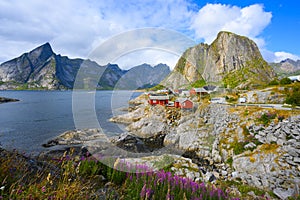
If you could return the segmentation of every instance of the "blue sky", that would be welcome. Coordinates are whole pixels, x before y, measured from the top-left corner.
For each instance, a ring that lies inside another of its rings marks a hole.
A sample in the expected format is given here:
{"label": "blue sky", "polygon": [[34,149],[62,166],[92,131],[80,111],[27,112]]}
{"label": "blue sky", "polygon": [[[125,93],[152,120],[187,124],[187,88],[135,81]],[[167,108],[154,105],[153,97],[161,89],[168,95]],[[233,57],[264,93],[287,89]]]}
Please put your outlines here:
{"label": "blue sky", "polygon": [[[112,41],[115,36],[124,32],[147,27],[162,28],[177,31],[197,43],[204,42],[210,44],[220,30],[225,30],[249,37],[257,43],[265,59],[270,62],[274,61],[278,62],[287,58],[300,59],[299,37],[300,33],[300,15],[298,10],[300,6],[299,1],[283,1],[275,0],[271,1],[239,0],[228,1],[224,0],[203,1],[199,0],[130,0],[126,1],[120,0],[55,0],[51,1],[29,0],[24,1],[14,0],[9,1],[0,0],[0,63],[20,55],[46,42],[50,42],[55,52],[72,58],[77,57],[88,58],[92,51],[107,41]],[[127,68],[146,62],[151,64],[166,63],[173,67],[178,59],[178,55],[151,49],[128,54],[114,60],[120,67]],[[140,38],[139,42],[144,42]]]}

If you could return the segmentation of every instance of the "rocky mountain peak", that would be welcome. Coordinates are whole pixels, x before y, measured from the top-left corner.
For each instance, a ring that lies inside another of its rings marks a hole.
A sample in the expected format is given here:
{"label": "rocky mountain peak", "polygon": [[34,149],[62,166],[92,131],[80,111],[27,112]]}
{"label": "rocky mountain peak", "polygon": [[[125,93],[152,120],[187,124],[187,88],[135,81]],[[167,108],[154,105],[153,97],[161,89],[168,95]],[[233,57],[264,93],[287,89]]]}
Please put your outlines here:
{"label": "rocky mountain peak", "polygon": [[211,45],[204,44],[202,43],[186,50],[179,60],[173,72],[163,83],[171,87],[177,87],[181,85],[189,85],[202,79],[203,79],[208,83],[216,83],[223,84],[230,87],[244,87],[252,83],[262,83],[269,82],[276,75],[272,69],[262,57],[257,45],[253,41],[246,37],[238,35],[234,33],[221,31]]}
{"label": "rocky mountain peak", "polygon": [[299,75],[300,73],[300,60],[298,60],[296,61],[289,58],[288,58],[284,60],[283,60],[278,63],[270,63],[270,64],[278,75],[281,77],[283,77],[295,75]]}
{"label": "rocky mountain peak", "polygon": [[53,50],[52,50],[51,46],[48,42],[34,49],[28,53],[28,57],[31,58],[32,61],[36,60],[45,61],[54,54]]}

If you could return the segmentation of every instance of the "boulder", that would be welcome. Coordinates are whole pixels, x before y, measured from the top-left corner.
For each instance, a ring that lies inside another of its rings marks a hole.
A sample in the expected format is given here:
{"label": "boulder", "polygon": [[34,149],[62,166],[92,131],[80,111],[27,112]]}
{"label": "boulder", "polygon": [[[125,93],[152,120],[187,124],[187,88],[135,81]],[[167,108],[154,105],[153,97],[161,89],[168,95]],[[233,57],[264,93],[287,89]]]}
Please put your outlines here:
{"label": "boulder", "polygon": [[275,195],[281,199],[281,200],[285,200],[289,198],[287,197],[292,197],[294,193],[294,190],[291,188],[290,188],[287,190],[280,188],[275,188],[273,191]]}

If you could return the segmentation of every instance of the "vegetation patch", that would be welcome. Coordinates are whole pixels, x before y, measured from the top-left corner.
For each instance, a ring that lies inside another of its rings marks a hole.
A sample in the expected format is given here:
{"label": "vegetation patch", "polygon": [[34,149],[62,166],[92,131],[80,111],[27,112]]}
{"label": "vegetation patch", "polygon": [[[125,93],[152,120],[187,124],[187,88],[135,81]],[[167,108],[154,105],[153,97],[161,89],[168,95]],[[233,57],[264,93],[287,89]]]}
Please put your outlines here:
{"label": "vegetation patch", "polygon": [[292,80],[286,77],[284,78],[282,78],[279,82],[280,85],[287,85],[292,83]]}
{"label": "vegetation patch", "polygon": [[246,142],[239,142],[236,140],[230,144],[230,146],[233,150],[234,154],[237,155],[242,153],[247,150],[243,147],[248,143]]}
{"label": "vegetation patch", "polygon": [[269,153],[278,154],[277,150],[280,146],[277,144],[272,143],[274,144],[269,144],[265,143],[267,144],[262,144],[259,148],[259,150],[265,153],[266,154],[271,154]]}
{"label": "vegetation patch", "polygon": [[146,90],[154,91],[161,90],[165,88],[165,86],[159,84],[149,89]]}
{"label": "vegetation patch", "polygon": [[[114,168],[109,167],[93,157],[88,155],[80,157],[72,155],[72,149],[70,154],[65,153],[62,157],[39,162],[26,157],[15,152],[10,153],[4,150],[0,149],[0,185],[1,183],[0,199],[98,199],[146,199],[150,200],[173,199],[216,199],[220,200],[233,199],[226,189],[217,188],[216,186],[194,181],[188,178],[174,175],[170,172],[164,170],[154,171],[144,165],[133,165],[122,161],[118,159],[105,158],[106,162],[114,163]],[[165,157],[164,160],[170,162],[169,157]]]}
{"label": "vegetation patch", "polygon": [[[226,181],[219,183],[219,184],[221,188],[230,188],[234,187],[238,189],[238,190],[242,195],[241,199],[253,199],[250,196],[250,198],[246,195],[250,192],[255,192],[253,193],[257,196],[264,197],[264,196],[267,192],[270,196],[275,198],[276,197],[274,193],[271,191],[261,189],[248,185],[242,183],[238,181]],[[268,199],[267,197],[266,199]]]}
{"label": "vegetation patch", "polygon": [[272,120],[276,118],[277,114],[273,112],[268,112],[264,113],[257,118],[258,122],[265,124],[263,125],[268,125],[271,121]]}
{"label": "vegetation patch", "polygon": [[202,87],[206,85],[206,83],[204,79],[199,79],[201,80],[198,80],[191,84],[192,87],[194,88],[198,88]]}
{"label": "vegetation patch", "polygon": [[295,84],[293,88],[292,86],[292,89],[287,93],[287,97],[286,98],[285,103],[289,104],[293,106],[300,106],[300,84]]}

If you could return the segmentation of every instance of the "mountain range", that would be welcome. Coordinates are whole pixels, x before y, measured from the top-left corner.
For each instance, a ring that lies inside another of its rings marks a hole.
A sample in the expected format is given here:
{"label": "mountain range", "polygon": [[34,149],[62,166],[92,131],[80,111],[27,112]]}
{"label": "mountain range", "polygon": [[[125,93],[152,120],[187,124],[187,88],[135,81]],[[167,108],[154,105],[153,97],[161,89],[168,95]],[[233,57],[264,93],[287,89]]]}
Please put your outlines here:
{"label": "mountain range", "polygon": [[273,69],[263,58],[255,42],[246,37],[229,32],[221,31],[218,34],[216,39],[210,45],[202,43],[186,50],[177,63],[173,71],[163,82],[163,84],[169,87],[174,88],[184,87],[188,85],[196,85],[211,84],[220,85],[231,88],[248,88],[257,85],[263,85],[269,82],[277,76]]}
{"label": "mountain range", "polygon": [[[208,84],[223,86],[229,88],[236,88],[245,89],[267,84],[278,77],[282,77],[290,75],[300,74],[300,61],[295,61],[287,59],[278,63],[267,63],[263,58],[255,42],[245,36],[241,36],[231,32],[221,31],[211,45],[201,43],[186,50],[179,59],[173,71],[165,64],[159,64],[153,67],[148,64],[144,64],[133,67],[128,70],[123,70],[116,64],[108,64],[104,66],[100,66],[95,62],[88,59],[71,59],[65,56],[58,55],[54,53],[49,43],[45,43],[31,51],[0,65],[0,89],[73,89],[78,71],[81,69],[93,69],[85,74],[92,77],[83,77],[79,86],[81,88],[114,89],[135,89],[150,88],[158,84],[171,88],[177,88],[198,87]],[[97,74],[102,76],[97,77]]]}
{"label": "mountain range", "polygon": [[88,59],[80,59],[82,58],[71,59],[66,56],[57,55],[53,51],[49,43],[45,43],[29,52],[25,53],[18,57],[3,63],[0,66],[0,89],[47,89],[51,90],[62,89],[71,89],[73,88],[77,73],[82,66],[93,69],[97,69],[97,73],[103,74],[99,77],[99,81],[92,87],[99,89],[138,89],[155,86],[163,80],[170,72],[170,68],[164,64],[159,64],[153,67],[148,64],[144,64],[134,67],[129,70],[123,70],[116,64],[108,64],[104,66],[100,66],[95,62]]}
{"label": "mountain range", "polygon": [[291,59],[287,59],[277,63],[270,63],[270,64],[278,75],[278,76],[283,77],[295,75],[300,75],[300,60],[295,61]]}

